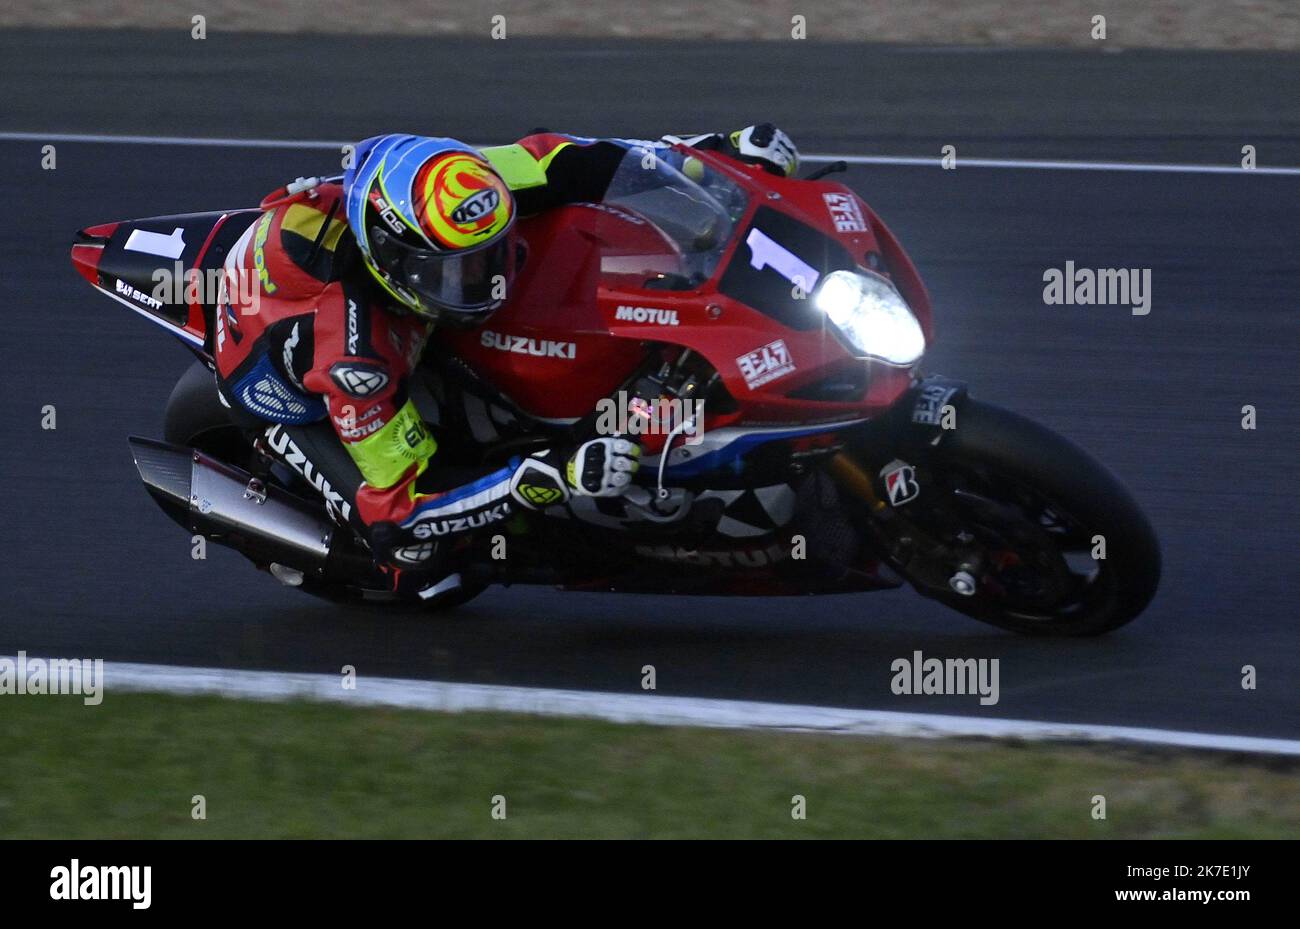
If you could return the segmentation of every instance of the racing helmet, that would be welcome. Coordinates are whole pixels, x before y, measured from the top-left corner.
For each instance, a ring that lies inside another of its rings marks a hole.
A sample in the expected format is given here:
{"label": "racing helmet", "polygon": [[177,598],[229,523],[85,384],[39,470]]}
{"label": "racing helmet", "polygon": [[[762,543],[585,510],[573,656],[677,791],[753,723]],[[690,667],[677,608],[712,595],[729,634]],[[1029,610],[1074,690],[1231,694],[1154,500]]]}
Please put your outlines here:
{"label": "racing helmet", "polygon": [[470,323],[481,321],[502,303],[515,272],[516,248],[514,229],[516,205],[508,186],[479,152],[453,139],[393,134],[366,139],[357,146],[352,165],[344,174],[346,216],[366,266],[382,288],[408,310],[433,319]]}

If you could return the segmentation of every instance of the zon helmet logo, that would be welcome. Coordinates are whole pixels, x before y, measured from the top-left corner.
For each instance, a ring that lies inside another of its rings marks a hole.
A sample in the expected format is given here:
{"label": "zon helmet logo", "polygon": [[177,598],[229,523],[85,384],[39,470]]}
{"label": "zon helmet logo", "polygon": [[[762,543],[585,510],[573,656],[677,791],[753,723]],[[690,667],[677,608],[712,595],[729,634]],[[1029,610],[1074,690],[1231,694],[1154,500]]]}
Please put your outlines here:
{"label": "zon helmet logo", "polygon": [[265,248],[269,235],[270,226],[274,218],[274,213],[266,212],[257,224],[253,242],[254,250],[254,263],[263,291],[270,296],[278,290],[277,285],[272,281],[266,264]]}

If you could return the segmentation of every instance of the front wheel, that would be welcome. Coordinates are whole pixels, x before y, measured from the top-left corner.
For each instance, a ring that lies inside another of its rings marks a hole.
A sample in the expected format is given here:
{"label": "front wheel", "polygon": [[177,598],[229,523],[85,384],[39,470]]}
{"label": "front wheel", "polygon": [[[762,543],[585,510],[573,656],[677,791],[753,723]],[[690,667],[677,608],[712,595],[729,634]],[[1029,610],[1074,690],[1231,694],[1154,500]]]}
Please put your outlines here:
{"label": "front wheel", "polygon": [[[902,456],[918,489],[915,497],[895,506],[883,499],[872,522],[873,533],[888,552],[889,559],[920,592],[976,619],[1019,633],[1041,635],[1097,635],[1116,629],[1138,616],[1154,597],[1162,567],[1157,536],[1129,492],[1112,473],[1070,442],[1045,427],[998,407],[967,400],[958,411],[956,427],[937,446]],[[875,468],[889,470],[890,462],[877,463]]]}

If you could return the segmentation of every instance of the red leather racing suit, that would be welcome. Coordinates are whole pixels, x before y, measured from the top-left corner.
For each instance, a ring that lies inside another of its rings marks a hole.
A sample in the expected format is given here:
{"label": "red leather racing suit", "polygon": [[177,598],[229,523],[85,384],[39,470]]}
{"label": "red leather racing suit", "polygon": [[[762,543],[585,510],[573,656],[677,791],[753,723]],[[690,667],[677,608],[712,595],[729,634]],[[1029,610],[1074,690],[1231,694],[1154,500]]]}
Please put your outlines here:
{"label": "red leather racing suit", "polygon": [[[438,445],[409,396],[411,374],[431,333],[428,321],[393,307],[372,283],[344,216],[342,187],[332,182],[268,206],[227,255],[226,270],[257,279],[254,287],[228,289],[238,296],[219,305],[215,327],[215,351],[221,397],[231,408],[269,425],[266,434],[271,447],[298,469],[367,540],[377,560],[410,569],[431,557],[436,539],[488,526],[509,516],[512,467],[468,476],[452,487],[434,466]],[[483,153],[500,166],[524,215],[565,203],[600,200],[619,163],[632,147],[661,143],[582,139],[543,132]],[[328,421],[356,469],[327,468],[309,458],[294,440],[295,429]],[[522,165],[529,180],[515,186]]]}

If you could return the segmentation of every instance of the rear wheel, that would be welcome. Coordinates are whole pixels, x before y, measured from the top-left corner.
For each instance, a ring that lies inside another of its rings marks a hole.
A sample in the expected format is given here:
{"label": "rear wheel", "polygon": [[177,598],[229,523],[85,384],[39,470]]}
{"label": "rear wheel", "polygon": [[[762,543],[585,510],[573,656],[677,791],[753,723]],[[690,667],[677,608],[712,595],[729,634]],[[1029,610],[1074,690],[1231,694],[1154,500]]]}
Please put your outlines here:
{"label": "rear wheel", "polygon": [[920,494],[874,522],[898,568],[921,592],[965,614],[1002,628],[1030,635],[1096,635],[1116,629],[1138,616],[1154,596],[1161,572],[1161,556],[1155,533],[1129,492],[1114,475],[1073,444],[1044,427],[1006,410],[969,400],[958,410],[957,427],[934,451],[919,453],[914,462]]}
{"label": "rear wheel", "polygon": [[[259,456],[253,449],[244,430],[238,426],[218,397],[214,373],[197,359],[177,382],[168,400],[164,418],[164,438],[167,442],[199,450],[221,461],[250,470]],[[376,572],[366,572],[362,566],[370,554],[356,542],[354,546],[365,559],[353,559],[361,571],[351,582],[333,578],[300,577],[289,582],[305,593],[340,604],[381,603],[392,608],[437,612],[449,611],[471,600],[487,588],[484,584],[470,583],[424,601],[414,594],[398,598],[386,589],[375,587],[379,582]],[[294,473],[285,468],[281,485],[303,496],[309,496],[315,492],[298,481]],[[254,561],[258,568],[274,575],[269,565]],[[292,577],[295,572],[280,572],[286,577]],[[339,531],[351,532],[345,527]]]}
{"label": "rear wheel", "polygon": [[196,360],[178,380],[170,395],[165,409],[163,433],[166,442],[197,449],[228,463],[241,466],[248,462],[253,451],[244,433],[232,419],[229,412],[219,399],[214,373],[201,361]]}

